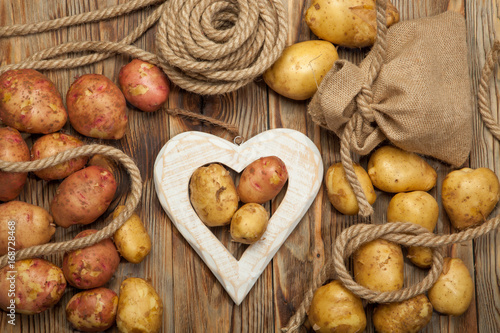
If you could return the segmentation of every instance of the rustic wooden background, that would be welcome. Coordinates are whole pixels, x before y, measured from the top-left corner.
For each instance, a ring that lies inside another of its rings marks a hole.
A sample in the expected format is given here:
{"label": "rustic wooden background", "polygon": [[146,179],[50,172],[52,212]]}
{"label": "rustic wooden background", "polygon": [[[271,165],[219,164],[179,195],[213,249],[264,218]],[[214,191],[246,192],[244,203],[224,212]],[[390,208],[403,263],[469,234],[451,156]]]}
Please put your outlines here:
{"label": "rustic wooden background", "polygon": [[[230,135],[219,129],[170,116],[163,112],[147,114],[130,107],[128,132],[122,140],[104,142],[120,148],[135,159],[142,173],[144,183],[142,201],[138,211],[151,235],[153,246],[151,254],[143,263],[136,265],[123,261],[108,287],[116,291],[125,277],[143,277],[151,282],[164,300],[163,332],[279,332],[293,314],[309,284],[332,253],[332,245],[340,231],[353,224],[367,221],[359,217],[343,217],[333,209],[322,188],[307,214],[276,255],[241,305],[236,306],[208,268],[170,222],[157,200],[153,182],[153,163],[161,147],[176,134],[190,130],[209,132],[228,139]],[[339,160],[339,139],[332,134],[314,125],[306,111],[307,102],[295,102],[279,96],[269,89],[261,79],[235,92],[219,96],[204,97],[184,91],[172,85],[168,103],[169,107],[181,107],[240,126],[242,136],[249,138],[267,129],[284,127],[301,131],[314,141],[322,153],[325,169],[332,163]],[[479,239],[449,248],[448,254],[463,259],[473,276],[476,292],[471,307],[462,317],[452,317],[435,314],[424,332],[500,332],[500,234],[494,232]],[[0,38],[0,65],[16,63],[39,50],[69,41],[88,40],[119,40],[140,23],[152,10],[148,9],[108,21],[60,29],[50,32],[16,38]],[[500,0],[452,0],[455,4],[464,5],[467,24],[472,91],[477,94],[479,76],[485,57],[500,29]],[[127,0],[0,0],[0,26],[37,22],[107,7]],[[60,303],[42,314],[30,316],[17,315],[16,327],[8,325],[5,313],[0,316],[0,332],[68,332],[73,331],[65,318],[65,305],[77,290],[68,287]],[[484,126],[474,105],[474,138],[472,151],[467,165],[471,167],[490,167],[500,176],[500,147]],[[100,73],[116,81],[119,69],[131,59],[124,56],[116,56],[97,64],[70,70],[45,71],[64,95],[76,76],[87,73]],[[286,0],[285,4],[288,12],[288,44],[316,38],[302,19],[311,0]],[[403,20],[436,15],[446,10],[449,0],[393,0]],[[32,175],[19,199],[48,208],[58,183],[41,181]],[[500,74],[496,71],[490,86],[492,108],[496,118],[500,116]],[[376,218],[383,220],[390,196],[379,192],[375,206]],[[135,44],[152,52],[155,48],[155,26]],[[236,256],[242,247],[230,242],[227,228],[213,230]],[[359,62],[368,50],[350,50],[339,48],[340,57]],[[426,272],[407,264],[405,281],[412,283],[422,278]],[[55,241],[72,239],[82,228],[74,227],[67,229],[58,228]],[[427,159],[437,171],[439,184],[451,168],[435,160]],[[437,233],[453,233],[445,213],[441,210]],[[367,304],[368,323],[367,332],[373,332],[370,316],[373,306]],[[63,257],[59,254],[47,257],[60,266]],[[440,201],[440,186],[429,191]],[[100,229],[105,223],[104,218],[90,226]],[[79,136],[68,124],[63,130]],[[279,198],[267,207],[274,210],[279,203]],[[366,167],[367,157],[357,157]],[[38,137],[34,135],[27,140],[29,144]],[[125,199],[123,195],[113,206]],[[86,138],[85,142],[98,142]],[[499,207],[492,214],[500,213]],[[108,332],[117,331],[115,327]]]}

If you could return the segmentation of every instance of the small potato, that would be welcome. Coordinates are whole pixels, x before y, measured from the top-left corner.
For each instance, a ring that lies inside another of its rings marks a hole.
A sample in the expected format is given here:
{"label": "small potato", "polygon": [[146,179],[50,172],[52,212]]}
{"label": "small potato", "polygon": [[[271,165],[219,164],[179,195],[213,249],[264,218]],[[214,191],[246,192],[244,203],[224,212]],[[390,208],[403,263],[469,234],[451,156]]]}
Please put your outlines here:
{"label": "small potato", "polygon": [[[70,135],[62,133],[52,133],[41,137],[34,142],[31,151],[31,160],[33,161],[52,156],[64,151],[85,145],[82,141]],[[76,171],[82,169],[88,161],[88,156],[82,156],[42,170],[34,171],[34,174],[40,178],[47,181],[61,179],[65,178]]]}
{"label": "small potato", "polygon": [[147,112],[154,112],[161,108],[167,99],[170,91],[168,78],[160,68],[154,65],[138,59],[134,59],[128,64],[122,67],[119,73],[119,85],[127,101],[140,110]]}
{"label": "small potato", "polygon": [[76,294],[71,298],[66,307],[66,318],[76,330],[87,332],[100,332],[109,328],[115,323],[118,301],[118,295],[113,291],[106,288],[97,288],[90,290],[84,291]]}
{"label": "small potato", "polygon": [[403,288],[404,278],[404,260],[401,248],[398,244],[379,239],[367,243],[358,248],[354,254],[353,259],[353,268],[355,281],[366,288],[380,292],[397,290]]}
{"label": "small potato", "polygon": [[258,241],[264,233],[267,227],[269,220],[269,214],[265,208],[262,205],[254,203],[247,203],[235,212],[231,221],[230,230],[231,236],[234,241],[246,244],[252,244]]}
{"label": "small potato", "polygon": [[55,227],[52,216],[46,210],[41,207],[19,201],[11,201],[0,205],[0,256],[8,253],[9,245],[16,250],[18,250],[36,245],[44,244],[49,242],[55,232]]}
{"label": "small potato", "polygon": [[66,282],[61,269],[50,262],[43,259],[28,259],[16,261],[13,267],[7,265],[0,269],[0,309],[12,314],[14,312],[25,314],[35,314],[40,313],[52,307],[59,302],[66,288]]}
{"label": "small potato", "polygon": [[493,210],[498,202],[500,197],[500,187],[498,178],[494,172],[487,168],[469,169],[471,168],[465,168],[450,172],[445,178],[442,183],[442,204],[453,226],[457,229],[461,230],[482,224]]}
{"label": "small potato", "polygon": [[[412,191],[414,192],[400,193],[396,194],[389,203],[387,211],[387,222],[410,222],[424,227],[432,233],[438,221],[439,213],[439,206],[436,200],[429,193],[421,191]],[[429,268],[432,263],[432,249],[424,247],[409,247],[408,252],[408,257],[416,266],[423,268]]]}
{"label": "small potato", "polygon": [[314,293],[308,313],[308,318],[314,332],[324,333],[337,332],[352,333],[363,332],[366,326],[366,316],[361,299],[343,286],[340,281],[335,280],[317,289]]}
{"label": "small potato", "polygon": [[262,157],[248,165],[242,173],[237,188],[238,195],[241,201],[245,203],[257,203],[262,204],[274,198],[281,190],[288,179],[288,173],[284,162],[276,156],[270,156],[266,157]]}
{"label": "small potato", "polygon": [[422,158],[418,154],[407,152],[393,146],[383,146],[375,151],[370,157],[368,164],[368,173],[374,186],[383,191],[393,193],[412,191],[427,191],[431,189],[436,185],[437,177],[436,171]]}
{"label": "small potato", "polygon": [[[29,148],[19,132],[15,129],[10,127],[0,127],[0,160],[8,161],[12,162],[29,161]],[[0,201],[9,201],[15,199],[22,191],[27,180],[28,172],[8,172],[0,171]]]}
{"label": "small potato", "polygon": [[18,70],[11,70],[0,75],[0,120],[5,124],[22,132],[47,134],[59,131],[66,123],[68,116],[61,97],[54,83],[44,75],[37,71],[32,69],[20,69]]}
{"label": "small potato", "polygon": [[67,93],[66,99],[68,110],[69,119],[73,128],[81,134],[90,137],[102,139],[121,139],[124,135],[127,128],[128,122],[127,110],[125,97],[121,91],[113,82],[103,75],[97,74],[87,74],[79,77],[70,87]]}
{"label": "small potato", "polygon": [[[62,268],[65,276],[69,284],[80,289],[90,289],[100,287],[107,283],[112,277],[118,267],[120,260],[119,255],[111,239],[105,239],[95,244],[78,250],[72,251],[64,254]],[[81,238],[96,233],[98,230],[88,229],[76,235],[74,239]]]}
{"label": "small potato", "polygon": [[75,224],[81,224],[85,225],[93,222],[107,210],[113,198],[117,188],[117,184],[112,175],[109,171],[97,166],[90,166],[72,174],[62,181],[58,188],[50,206],[52,214],[57,225],[66,228]]}
{"label": "small potato", "polygon": [[[325,179],[325,183],[329,200],[336,210],[345,215],[354,215],[358,214],[359,210],[358,202],[353,190],[346,177],[345,171],[341,162],[331,165],[327,171]],[[358,164],[354,164],[354,170],[369,203],[372,204],[376,201],[376,194],[370,179],[366,171]]]}
{"label": "small potato", "polygon": [[405,301],[385,304],[380,304],[376,306],[372,317],[374,326],[377,332],[382,333],[417,333],[429,323],[432,317],[433,308],[431,303],[425,295],[421,294]]}
{"label": "small potato", "polygon": [[466,312],[471,303],[474,292],[474,285],[469,271],[461,259],[457,258],[452,258],[446,257],[443,262],[443,270],[441,274],[434,285],[429,289],[428,294],[429,299],[433,306],[434,310],[447,315],[459,316]]}
{"label": "small potato", "polygon": [[276,62],[268,69],[263,73],[263,79],[270,88],[281,95],[294,100],[305,100],[313,96],[324,77],[338,58],[338,54],[334,45],[327,41],[311,40],[294,44],[286,48]]}
{"label": "small potato", "polygon": [[[377,34],[376,17],[376,0],[313,0],[305,15],[305,21],[314,34],[320,38],[341,46],[355,48],[369,47],[373,45]],[[399,13],[389,0],[387,2],[386,18],[388,27],[399,21]]]}
{"label": "small potato", "polygon": [[128,278],[121,283],[120,288],[117,313],[116,322],[119,331],[123,333],[133,333],[137,332],[146,333],[154,333],[160,331],[162,324],[163,305],[160,297],[151,284],[140,278]]}
{"label": "small potato", "polygon": [[[139,216],[134,212],[129,219],[114,233],[113,239],[119,253],[128,261],[134,263],[140,263],[150,253],[151,247],[151,242],[150,237]],[[125,206],[118,206],[113,214],[113,218],[116,218],[123,210]]]}
{"label": "small potato", "polygon": [[198,168],[192,175],[189,186],[191,204],[201,220],[209,227],[222,226],[230,223],[232,217],[238,208],[238,197],[234,183],[229,172],[222,166],[218,164],[211,164],[207,166]]}

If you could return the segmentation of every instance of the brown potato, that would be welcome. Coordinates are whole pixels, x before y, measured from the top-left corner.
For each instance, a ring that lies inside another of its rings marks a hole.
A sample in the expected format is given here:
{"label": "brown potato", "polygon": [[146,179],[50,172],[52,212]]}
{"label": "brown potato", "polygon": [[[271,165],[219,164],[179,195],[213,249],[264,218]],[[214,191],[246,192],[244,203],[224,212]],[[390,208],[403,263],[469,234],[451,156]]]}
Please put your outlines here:
{"label": "brown potato", "polygon": [[[326,174],[325,181],[329,202],[341,213],[347,215],[354,215],[358,214],[359,210],[357,199],[353,190],[346,177],[345,170],[340,162],[330,166]],[[358,164],[354,164],[354,170],[369,203],[372,204],[376,201],[376,194],[370,179],[366,171]]]}
{"label": "brown potato", "polygon": [[[29,148],[19,132],[15,129],[8,127],[0,127],[0,160],[8,161],[12,162],[29,161]],[[0,171],[0,201],[9,201],[15,199],[22,191],[26,182],[28,174],[27,172],[15,172],[17,173]]]}
{"label": "brown potato", "polygon": [[231,220],[230,231],[232,239],[237,242],[248,244],[253,244],[259,240],[265,232],[269,221],[269,214],[265,208],[262,205],[254,203],[249,203],[244,205],[236,211]]}
{"label": "brown potato", "polygon": [[21,69],[17,70],[11,70],[0,75],[0,120],[7,125],[16,129],[22,132],[47,134],[59,131],[66,123],[68,116],[62,100],[61,96],[53,82],[49,80],[46,76],[35,70],[31,69]]}
{"label": "brown potato", "polygon": [[442,204],[453,226],[458,229],[461,230],[482,224],[493,210],[498,202],[500,197],[500,187],[498,178],[494,172],[487,168],[469,169],[471,168],[465,168],[450,172],[443,181],[442,186]]}

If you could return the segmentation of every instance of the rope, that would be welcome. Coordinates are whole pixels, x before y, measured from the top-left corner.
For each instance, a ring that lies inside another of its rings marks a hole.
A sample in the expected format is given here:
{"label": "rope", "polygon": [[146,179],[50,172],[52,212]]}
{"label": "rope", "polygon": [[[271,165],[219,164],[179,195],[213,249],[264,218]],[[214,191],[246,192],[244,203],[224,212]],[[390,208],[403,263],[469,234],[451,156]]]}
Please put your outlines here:
{"label": "rope", "polygon": [[494,120],[490,106],[489,99],[489,89],[488,89],[490,80],[495,64],[499,61],[500,53],[500,41],[496,40],[492,48],[487,56],[486,61],[481,74],[479,90],[478,95],[478,100],[479,110],[483,121],[487,127],[497,140],[500,140],[500,127],[498,123]]}

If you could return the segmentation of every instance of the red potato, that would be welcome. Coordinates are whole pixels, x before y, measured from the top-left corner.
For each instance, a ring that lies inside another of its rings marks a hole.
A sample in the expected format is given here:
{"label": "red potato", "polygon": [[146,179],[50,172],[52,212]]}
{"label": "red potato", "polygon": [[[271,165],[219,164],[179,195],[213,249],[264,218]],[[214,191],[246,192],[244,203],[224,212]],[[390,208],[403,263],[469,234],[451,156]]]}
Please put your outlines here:
{"label": "red potato", "polygon": [[[72,136],[61,133],[52,133],[41,137],[34,142],[31,151],[31,159],[32,161],[52,156],[69,149],[79,147],[85,145],[82,141]],[[40,178],[47,181],[61,179],[65,178],[76,171],[82,169],[88,161],[88,156],[83,156],[59,164],[52,167],[33,172]]]}
{"label": "red potato", "polygon": [[[120,260],[119,254],[111,239],[108,238],[88,247],[66,253],[63,258],[62,270],[69,284],[80,289],[90,289],[100,287],[107,283],[112,277],[118,267]],[[96,233],[98,230],[91,229],[87,229],[76,235],[74,239],[81,238]]]}
{"label": "red potato", "polygon": [[17,70],[11,70],[6,72],[0,76],[0,120],[7,125],[17,129],[22,132],[47,134],[55,132],[61,129],[66,123],[68,116],[60,94],[52,81],[44,75],[37,71],[32,69],[21,69]]}
{"label": "red potato", "polygon": [[113,198],[117,188],[117,184],[112,174],[107,170],[98,166],[89,166],[72,174],[62,181],[50,205],[50,209],[56,224],[65,228],[75,224],[81,224],[85,225],[93,222],[107,210]]}
{"label": "red potato", "polygon": [[156,66],[138,59],[134,59],[128,64],[122,67],[119,73],[119,85],[127,101],[140,110],[147,112],[154,112],[161,108],[167,99],[170,91],[168,78],[162,70]]}
{"label": "red potato", "polygon": [[66,98],[69,118],[70,122],[74,129],[85,136],[102,139],[121,139],[124,135],[127,127],[128,121],[126,102],[122,92],[111,80],[104,76],[99,74],[87,74],[79,77],[70,87],[67,93]]}
{"label": "red potato", "polygon": [[48,261],[39,258],[21,260],[14,263],[14,267],[8,265],[0,269],[0,309],[12,314],[15,312],[23,314],[35,314],[40,313],[52,307],[59,302],[66,288],[66,281],[60,268]]}
{"label": "red potato", "polygon": [[266,157],[263,157],[253,162],[245,168],[241,175],[239,183],[237,187],[237,193],[241,201],[245,203],[259,203],[261,204],[274,198],[282,189],[288,178],[288,173],[284,162],[276,156],[270,156]]}
{"label": "red potato", "polygon": [[[19,132],[15,129],[8,127],[0,128],[0,160],[15,162],[22,161],[29,161],[29,148]],[[27,172],[21,173],[13,173],[0,171],[0,201],[9,201],[15,199],[21,192],[26,182],[28,173]]]}

